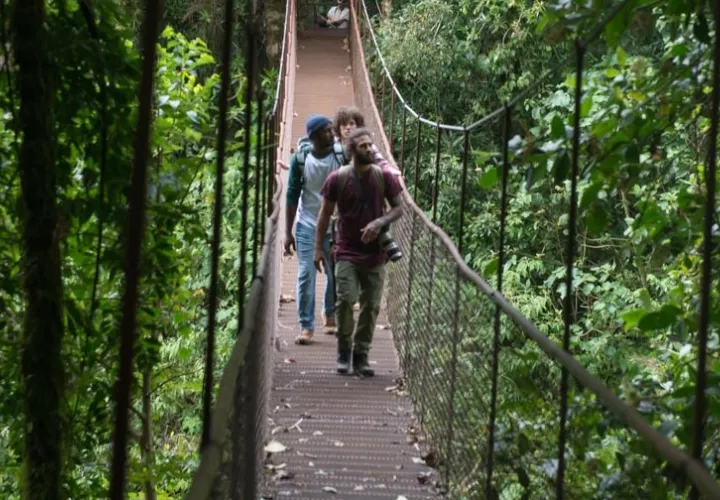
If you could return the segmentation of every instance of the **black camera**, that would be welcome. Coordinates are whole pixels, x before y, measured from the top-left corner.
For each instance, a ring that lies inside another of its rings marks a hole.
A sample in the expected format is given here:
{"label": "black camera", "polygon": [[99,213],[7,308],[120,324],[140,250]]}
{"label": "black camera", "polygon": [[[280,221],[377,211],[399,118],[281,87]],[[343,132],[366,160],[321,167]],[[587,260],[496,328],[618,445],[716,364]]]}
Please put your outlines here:
{"label": "black camera", "polygon": [[390,261],[395,262],[401,259],[403,255],[400,249],[390,233],[387,226],[381,230],[381,232],[378,237],[378,241],[381,247],[388,257]]}

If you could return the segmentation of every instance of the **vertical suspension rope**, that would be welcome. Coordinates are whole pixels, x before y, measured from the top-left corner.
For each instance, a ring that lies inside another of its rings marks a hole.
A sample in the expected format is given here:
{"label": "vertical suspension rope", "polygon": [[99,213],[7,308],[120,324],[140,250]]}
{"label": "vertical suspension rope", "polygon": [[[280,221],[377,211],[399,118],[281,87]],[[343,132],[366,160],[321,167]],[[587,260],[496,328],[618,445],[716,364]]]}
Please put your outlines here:
{"label": "vertical suspension rope", "polygon": [[247,0],[247,6],[248,10],[247,14],[248,18],[246,30],[247,37],[246,68],[246,80],[244,127],[243,176],[243,182],[241,216],[241,226],[240,239],[241,237],[239,280],[239,294],[238,298],[239,306],[238,333],[242,330],[244,323],[244,309],[246,289],[247,267],[247,242],[248,208],[250,158],[251,142],[252,110],[253,92],[255,85],[255,29],[253,1]]}
{"label": "vertical suspension rope", "polygon": [[[706,195],[704,211],[703,238],[703,257],[700,296],[699,327],[697,339],[698,349],[697,370],[695,388],[695,405],[693,417],[693,429],[692,456],[702,463],[704,435],[705,428],[707,373],[706,369],[708,336],[710,325],[712,278],[713,234],[713,226],[716,222],[715,205],[717,166],[717,144],[720,98],[720,37],[718,33],[720,29],[720,6],[716,5],[714,10],[715,40],[713,58],[712,81],[712,102],[710,112],[710,128],[708,132],[708,141],[707,162],[705,170],[705,185]],[[700,496],[696,488],[692,488],[691,498],[695,499]]]}
{"label": "vertical suspension rope", "polygon": [[394,145],[395,114],[396,100],[396,95],[394,91],[391,86],[391,104],[390,115],[389,136],[388,136],[390,151],[388,151],[388,154],[393,155]]}
{"label": "vertical suspension rope", "polygon": [[441,128],[437,127],[436,149],[435,162],[435,169],[433,182],[432,201],[432,222],[437,224],[437,204],[439,195],[440,169],[441,145]]}
{"label": "vertical suspension rope", "polygon": [[405,156],[406,138],[407,116],[407,109],[403,104],[402,130],[401,143],[401,148],[400,169],[401,173],[405,174]]}
{"label": "vertical suspension rope", "polygon": [[422,121],[418,120],[417,132],[416,145],[416,157],[414,174],[413,197],[416,203],[418,203],[417,198],[418,200],[419,169],[420,160],[421,154],[420,150],[421,144],[421,131]]}
{"label": "vertical suspension rope", "polygon": [[[446,482],[450,482],[453,469],[453,455],[455,404],[455,397],[457,376],[458,348],[461,338],[459,321],[460,317],[460,267],[455,265],[455,292],[454,296],[455,304],[453,319],[453,333],[450,372],[450,391],[448,409],[448,433]],[[464,142],[460,200],[460,211],[458,223],[458,251],[462,256],[463,248],[465,207],[466,203],[466,186],[470,143],[469,138],[469,131],[465,128],[464,135]]]}
{"label": "vertical suspension rope", "polygon": [[120,361],[117,394],[116,417],[114,431],[110,486],[110,500],[123,500],[125,491],[129,421],[130,395],[133,375],[132,370],[136,329],[141,250],[144,230],[147,172],[152,114],[154,75],[162,0],[148,0],[143,24],[141,45],[142,55],[142,71],[139,90],[138,118],[135,138],[132,175],[129,198],[129,209],[127,227],[127,246],[125,258],[125,288],[123,298],[123,311],[120,333]]}
{"label": "vertical suspension rope", "polygon": [[252,264],[253,278],[256,276],[257,270],[258,248],[265,234],[261,231],[261,217],[260,206],[264,204],[264,195],[261,185],[261,180],[264,175],[262,168],[262,159],[264,142],[263,133],[263,126],[265,122],[263,119],[263,96],[262,89],[258,89],[257,96],[257,113],[258,117],[256,125],[255,152],[254,187],[253,220],[253,235],[252,258]]}
{"label": "vertical suspension rope", "polygon": [[[579,153],[580,145],[580,118],[582,99],[582,87],[583,63],[585,48],[580,40],[576,40],[575,44],[576,54],[576,76],[572,149],[571,186],[569,213],[567,247],[566,284],[564,307],[564,324],[563,349],[568,352],[570,351],[571,328],[574,321],[572,294],[577,223],[577,194]],[[567,424],[569,373],[563,366],[561,376],[560,399],[560,423],[558,449],[558,464],[556,486],[556,499],[560,500],[564,499],[565,454],[567,435]]]}
{"label": "vertical suspension rope", "polygon": [[277,152],[276,148],[279,135],[279,122],[276,114],[271,119],[269,128],[272,132],[272,134],[267,141],[270,148],[270,152],[271,158],[270,165],[267,171],[266,192],[266,212],[268,218],[273,210],[273,193],[275,189],[275,175],[274,177],[275,166],[277,162]]}
{"label": "vertical suspension rope", "polygon": [[[494,459],[495,428],[497,409],[498,379],[501,326],[501,311],[499,305],[496,305],[494,321],[494,329],[492,349],[491,386],[491,396],[490,419],[488,427],[488,444],[486,464],[486,498],[492,498],[493,489],[492,482]],[[505,237],[507,213],[507,189],[509,169],[509,147],[511,120],[511,109],[506,105],[504,114],[503,127],[503,166],[501,186],[501,203],[499,248],[497,278],[497,291],[502,295],[505,254]]]}
{"label": "vertical suspension rope", "polygon": [[213,233],[211,247],[211,272],[208,298],[209,302],[208,312],[207,341],[203,390],[203,424],[201,444],[201,451],[208,443],[210,438],[214,359],[215,334],[218,290],[218,273],[222,225],[224,164],[225,160],[230,80],[230,66],[233,18],[233,0],[225,0],[223,46],[221,76],[221,87],[219,97],[219,106],[216,169],[214,211],[213,209]]}

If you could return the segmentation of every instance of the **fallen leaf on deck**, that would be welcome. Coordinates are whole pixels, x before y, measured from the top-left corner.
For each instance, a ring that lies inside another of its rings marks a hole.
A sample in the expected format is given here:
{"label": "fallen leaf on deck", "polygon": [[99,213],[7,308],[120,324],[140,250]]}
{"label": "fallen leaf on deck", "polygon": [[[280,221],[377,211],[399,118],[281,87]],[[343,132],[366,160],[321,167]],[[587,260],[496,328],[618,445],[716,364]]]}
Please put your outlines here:
{"label": "fallen leaf on deck", "polygon": [[280,298],[280,302],[283,303],[288,303],[295,302],[295,300],[294,296],[285,294],[282,294]]}
{"label": "fallen leaf on deck", "polygon": [[285,358],[284,361],[285,364],[293,364],[297,361],[291,358]]}
{"label": "fallen leaf on deck", "polygon": [[323,432],[321,431],[314,431],[313,436],[322,436],[323,434]]}
{"label": "fallen leaf on deck", "polygon": [[425,461],[422,458],[418,457],[412,457],[412,460],[414,464],[418,464],[425,465]]}
{"label": "fallen leaf on deck", "polygon": [[424,485],[428,483],[432,475],[432,474],[431,470],[427,472],[422,472],[418,473],[417,478],[420,484]]}
{"label": "fallen leaf on deck", "polygon": [[334,446],[339,447],[343,447],[344,445],[344,443],[340,441],[335,441],[334,444]]}
{"label": "fallen leaf on deck", "polygon": [[283,444],[278,441],[274,440],[272,440],[264,448],[265,452],[270,453],[281,453],[286,451],[288,449]]}
{"label": "fallen leaf on deck", "polygon": [[408,500],[407,497],[401,495],[399,496],[398,496],[396,500]]}
{"label": "fallen leaf on deck", "polygon": [[274,476],[273,475],[273,480],[278,481],[294,479],[295,475],[296,474],[288,471],[282,470],[279,472]]}
{"label": "fallen leaf on deck", "polygon": [[265,468],[274,472],[284,469],[287,465],[286,463],[283,463],[278,465],[272,464],[267,464],[266,463]]}
{"label": "fallen leaf on deck", "polygon": [[353,491],[363,491],[366,489],[363,486],[359,485],[358,485],[354,487]]}
{"label": "fallen leaf on deck", "polygon": [[327,493],[336,494],[338,493],[337,489],[333,487],[329,486],[326,486],[322,488],[322,491]]}

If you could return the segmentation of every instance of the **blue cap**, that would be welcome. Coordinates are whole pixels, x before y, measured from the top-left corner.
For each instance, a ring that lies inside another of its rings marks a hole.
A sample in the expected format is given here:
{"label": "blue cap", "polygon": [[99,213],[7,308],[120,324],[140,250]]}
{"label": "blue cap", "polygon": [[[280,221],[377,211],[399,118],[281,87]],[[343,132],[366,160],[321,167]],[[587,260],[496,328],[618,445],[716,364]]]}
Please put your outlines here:
{"label": "blue cap", "polygon": [[312,114],[314,115],[309,116],[306,122],[306,131],[308,138],[315,132],[321,129],[332,122],[327,116],[316,114]]}

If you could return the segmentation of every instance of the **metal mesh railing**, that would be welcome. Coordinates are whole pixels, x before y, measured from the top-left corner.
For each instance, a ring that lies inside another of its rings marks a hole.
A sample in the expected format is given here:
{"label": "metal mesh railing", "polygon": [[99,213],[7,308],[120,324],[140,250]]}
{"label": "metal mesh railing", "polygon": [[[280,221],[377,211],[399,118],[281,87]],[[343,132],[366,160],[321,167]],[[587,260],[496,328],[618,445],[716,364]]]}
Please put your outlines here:
{"label": "metal mesh railing", "polygon": [[[294,86],[296,40],[295,1],[289,0],[287,4],[279,75],[272,109],[266,118],[262,109],[262,93],[258,92],[256,109],[258,122],[256,148],[256,164],[262,166],[265,182],[255,186],[262,202],[255,205],[255,213],[270,214],[262,218],[264,233],[259,260],[253,270],[253,280],[244,309],[246,313],[241,330],[223,374],[212,415],[210,438],[203,450],[201,463],[186,499],[224,499],[257,498],[264,480],[264,446],[267,435],[267,419],[273,367],[272,356],[276,334],[276,316],[279,305],[280,266],[278,230],[280,223],[282,183],[276,166],[277,158],[285,154],[290,146],[290,130],[287,125],[292,122],[292,90]],[[252,30],[248,31],[248,53],[252,55],[256,48]],[[251,96],[247,96],[246,106],[251,104]],[[251,65],[247,74],[254,74]]]}
{"label": "metal mesh railing", "polygon": [[[287,1],[279,75],[270,113],[263,109],[266,99],[260,79],[264,48],[260,43],[264,2],[245,2],[247,24],[244,30],[246,54],[243,140],[241,234],[224,236],[241,240],[238,261],[238,335],[222,377],[213,406],[214,381],[215,327],[218,302],[218,262],[220,254],[223,206],[223,183],[230,97],[232,35],[235,16],[234,2],[227,0],[224,5],[224,31],[218,134],[210,284],[208,298],[208,328],[203,403],[203,428],[200,463],[186,499],[255,499],[263,479],[263,448],[267,430],[267,409],[272,377],[272,355],[279,298],[279,249],[278,230],[282,184],[276,165],[278,156],[286,154],[290,143],[288,124],[292,119],[292,93],[295,70],[295,1]],[[126,488],[128,416],[133,361],[139,267],[142,242],[148,141],[152,118],[152,90],[155,60],[154,53],[161,15],[161,2],[151,0],[145,12],[143,35],[144,54],[136,158],[131,190],[126,285],[123,314],[121,359],[110,493],[113,499],[124,499]]]}
{"label": "metal mesh railing", "polygon": [[[650,424],[637,410],[621,400],[600,380],[592,375],[569,353],[575,324],[572,277],[575,271],[575,245],[577,218],[578,142],[569,141],[561,161],[567,160],[570,192],[563,201],[569,204],[568,234],[559,238],[568,243],[561,265],[566,272],[566,293],[558,332],[546,336],[501,295],[507,243],[508,176],[523,159],[510,150],[513,111],[561,67],[547,73],[510,102],[470,125],[447,125],[423,118],[407,104],[396,88],[379,52],[365,53],[365,45],[377,52],[372,23],[362,0],[353,1],[350,41],[356,105],[364,111],[366,124],[386,158],[396,158],[409,188],[406,213],[391,229],[406,257],[388,266],[387,306],[403,373],[420,422],[426,462],[438,468],[451,498],[545,499],[550,498],[683,498],[699,494],[706,498],[720,498],[720,487],[700,460],[703,445],[687,454],[671,439]],[[463,253],[466,208],[470,191],[468,166],[472,143],[480,137],[491,149],[495,138],[502,146],[490,154],[497,168],[499,189],[491,194],[501,207],[496,227],[486,228],[498,248],[495,275],[496,291],[464,262]],[[576,96],[581,94],[583,49],[628,2],[618,2],[585,41],[576,42]],[[698,336],[700,368],[696,381],[701,405],[705,399],[705,351],[707,336]],[[580,138],[580,99],[575,99],[573,137]],[[716,177],[714,145],[708,159],[708,179]],[[413,200],[427,200],[428,215]],[[702,443],[704,420],[694,431]],[[435,225],[439,220],[446,226],[453,239]],[[704,284],[712,280],[708,268],[701,277]],[[710,115],[717,127],[717,102]],[[706,207],[705,219],[713,219],[713,209]],[[703,262],[711,262],[711,252],[707,247]],[[699,301],[707,303],[709,296],[706,289]],[[442,147],[445,141],[453,148],[450,154]],[[708,140],[714,144],[717,134],[709,133]],[[700,404],[695,414],[705,413]],[[705,230],[706,244],[711,235]]]}

